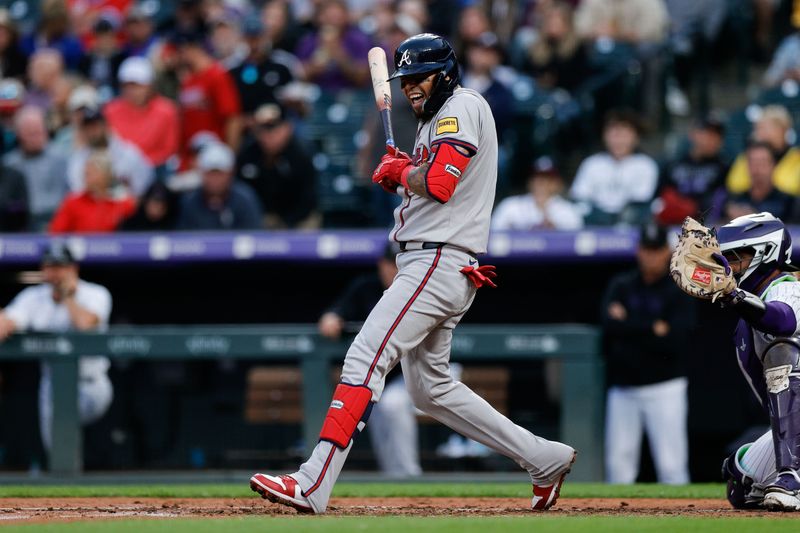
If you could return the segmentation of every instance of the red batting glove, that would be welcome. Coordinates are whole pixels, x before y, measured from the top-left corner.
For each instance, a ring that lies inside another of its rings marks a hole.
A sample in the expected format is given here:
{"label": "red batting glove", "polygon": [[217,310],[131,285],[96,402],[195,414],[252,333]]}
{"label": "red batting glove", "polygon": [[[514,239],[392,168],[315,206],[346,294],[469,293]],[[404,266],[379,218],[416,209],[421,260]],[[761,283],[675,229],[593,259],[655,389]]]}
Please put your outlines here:
{"label": "red batting glove", "polygon": [[494,288],[498,286],[491,280],[497,276],[495,271],[496,267],[493,265],[483,265],[476,268],[472,266],[463,267],[460,272],[467,276],[467,277],[478,289],[484,286],[488,286]]}
{"label": "red batting glove", "polygon": [[413,166],[411,159],[406,153],[397,150],[393,147],[387,145],[387,153],[381,159],[381,161],[373,173],[372,177],[372,181],[380,185],[389,192],[395,192],[398,185],[402,184],[402,178],[403,172]]}

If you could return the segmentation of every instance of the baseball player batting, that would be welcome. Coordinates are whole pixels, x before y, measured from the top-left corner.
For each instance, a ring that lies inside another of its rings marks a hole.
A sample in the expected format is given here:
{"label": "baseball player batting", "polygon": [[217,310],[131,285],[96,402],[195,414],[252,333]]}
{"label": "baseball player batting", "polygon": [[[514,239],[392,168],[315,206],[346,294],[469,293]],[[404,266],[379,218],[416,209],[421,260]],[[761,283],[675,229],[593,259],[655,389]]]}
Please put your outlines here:
{"label": "baseball player batting", "polygon": [[416,407],[463,435],[511,458],[530,473],[533,485],[532,509],[543,510],[555,504],[562,483],[575,458],[576,450],[564,444],[543,439],[510,421],[465,385],[453,380],[448,367],[453,329],[468,310],[479,287],[492,284],[493,266],[478,266],[477,256],[486,252],[491,211],[495,194],[498,146],[493,116],[487,103],[477,92],[459,87],[459,67],[452,46],[444,39],[430,33],[407,38],[395,51],[393,78],[400,78],[402,89],[420,123],[412,157],[389,147],[371,179],[402,198],[389,239],[399,242],[398,275],[370,314],[346,355],[342,374],[312,456],[293,474],[275,476],[257,473],[249,480],[252,489],[273,502],[293,507],[301,512],[323,513],[356,434],[363,430],[373,404],[380,400],[387,372],[400,362],[407,387]]}

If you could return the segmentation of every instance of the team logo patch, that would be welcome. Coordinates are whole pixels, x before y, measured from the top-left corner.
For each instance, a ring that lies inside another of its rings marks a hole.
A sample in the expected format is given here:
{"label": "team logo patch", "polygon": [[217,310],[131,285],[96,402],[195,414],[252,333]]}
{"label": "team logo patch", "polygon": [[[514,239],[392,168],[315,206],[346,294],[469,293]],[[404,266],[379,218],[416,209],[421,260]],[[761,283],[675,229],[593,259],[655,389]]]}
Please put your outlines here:
{"label": "team logo patch", "polygon": [[699,267],[696,267],[692,274],[691,279],[705,285],[710,285],[712,275],[710,270]]}
{"label": "team logo patch", "polygon": [[446,164],[444,170],[457,178],[461,177],[461,172],[458,168],[451,164]]}
{"label": "team logo patch", "polygon": [[340,400],[333,400],[330,407],[333,409],[341,409],[344,407],[344,403]]}
{"label": "team logo patch", "polygon": [[436,128],[436,135],[447,133],[456,133],[459,131],[458,120],[456,117],[446,117],[448,118],[443,118],[437,121]]}

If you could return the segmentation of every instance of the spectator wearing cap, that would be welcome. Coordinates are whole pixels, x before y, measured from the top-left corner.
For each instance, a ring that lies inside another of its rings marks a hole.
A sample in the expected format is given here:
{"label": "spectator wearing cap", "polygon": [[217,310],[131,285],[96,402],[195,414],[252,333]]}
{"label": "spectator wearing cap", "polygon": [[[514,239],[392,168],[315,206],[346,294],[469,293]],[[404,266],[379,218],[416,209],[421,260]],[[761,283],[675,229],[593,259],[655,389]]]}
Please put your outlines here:
{"label": "spectator wearing cap", "polygon": [[539,20],[539,28],[535,38],[522,56],[522,63],[518,65],[520,70],[532,73],[538,85],[548,89],[560,88],[573,93],[591,74],[585,47],[575,31],[573,20],[573,7],[568,3],[560,0],[553,3],[551,7],[545,9],[543,15]]}
{"label": "spectator wearing cap", "polygon": [[8,78],[6,79],[0,79],[0,154],[5,154],[15,147],[17,142],[15,136],[13,123],[15,114],[24,104],[25,97],[26,93],[24,85],[18,80],[14,78]]}
{"label": "spectator wearing cap", "polygon": [[629,110],[612,110],[605,117],[602,135],[606,150],[588,157],[580,164],[570,191],[570,197],[583,206],[585,223],[592,224],[609,225],[619,223],[638,224],[642,218],[649,215],[649,210],[658,182],[658,166],[650,156],[637,152],[641,129],[639,117]]}
{"label": "spectator wearing cap", "polygon": [[239,230],[258,229],[262,227],[262,211],[258,200],[251,188],[234,180],[235,157],[233,152],[227,145],[220,143],[210,143],[202,149],[197,159],[197,166],[202,174],[202,184],[199,189],[189,192],[182,200],[178,222],[178,229],[187,230]]}
{"label": "spectator wearing cap", "polygon": [[[800,196],[800,148],[792,147],[788,139],[789,133],[793,126],[792,119],[785,107],[778,105],[771,105],[763,108],[760,116],[755,123],[752,137],[754,141],[767,143],[775,153],[776,163],[773,175],[773,181],[776,188],[782,192],[794,196]],[[748,167],[746,154],[742,153],[737,156],[727,176],[726,187],[731,194],[740,194],[750,189],[751,179]]]}
{"label": "spectator wearing cap", "polygon": [[179,193],[193,190],[201,187],[202,177],[202,172],[197,168],[198,157],[200,153],[206,146],[216,143],[223,143],[215,133],[208,131],[201,131],[193,135],[189,142],[190,157],[187,163],[189,167],[184,170],[168,176],[166,183],[170,189]]}
{"label": "spectator wearing cap", "polygon": [[614,276],[608,286],[602,304],[603,349],[606,361],[606,378],[608,386],[606,409],[605,453],[606,479],[611,484],[633,484],[638,476],[642,435],[646,431],[659,483],[684,484],[689,483],[687,423],[687,359],[689,335],[694,321],[695,308],[693,300],[678,289],[669,276],[670,249],[665,229],[649,222],[642,229],[637,252],[637,269]]}
{"label": "spectator wearing cap", "polygon": [[263,104],[254,115],[252,131],[255,141],[247,146],[238,157],[237,175],[240,180],[252,187],[261,202],[265,212],[266,228],[311,228],[319,225],[319,217],[316,211],[316,184],[317,174],[311,160],[311,156],[295,133],[293,125],[288,121],[282,108],[276,104]]}
{"label": "spectator wearing cap", "polygon": [[79,63],[78,70],[81,75],[97,88],[103,101],[109,101],[117,91],[117,72],[126,55],[121,51],[117,36],[117,32],[119,24],[118,19],[103,15],[98,17],[92,28],[92,37],[91,44],[87,45],[87,51]]}
{"label": "spectator wearing cap", "polygon": [[366,58],[371,45],[369,38],[356,27],[350,24],[347,5],[344,0],[324,0],[316,13],[317,29],[304,36],[299,43],[296,54],[303,64],[306,80],[316,84],[327,91],[365,87],[369,79],[369,70]]}
{"label": "spectator wearing cap", "polygon": [[145,192],[154,178],[153,168],[149,161],[136,145],[123,139],[110,129],[101,111],[96,108],[81,108],[80,113],[80,125],[77,131],[77,148],[71,152],[67,166],[67,178],[69,187],[72,192],[79,192],[83,190],[86,162],[94,150],[107,150],[109,155],[117,184],[123,187],[127,193],[137,198]]}
{"label": "spectator wearing cap", "polygon": [[287,65],[273,60],[269,39],[260,20],[254,17],[249,17],[244,20],[242,30],[249,52],[247,57],[241,64],[230,71],[231,75],[235,81],[240,98],[243,112],[250,117],[261,104],[278,102],[277,94],[280,89],[293,81],[294,77]]}
{"label": "spectator wearing cap", "polygon": [[583,219],[578,207],[563,197],[564,181],[550,158],[545,156],[537,159],[532,166],[528,181],[528,193],[509,197],[501,201],[494,211],[491,223],[492,230],[527,230],[542,229],[575,230],[583,228]]}
{"label": "spectator wearing cap", "polygon": [[[41,260],[41,272],[44,283],[23,289],[0,313],[0,343],[13,334],[24,335],[28,332],[47,333],[63,333],[73,331],[103,331],[108,325],[112,304],[112,297],[106,287],[79,279],[79,265],[65,243],[55,241],[49,244]],[[111,363],[105,356],[81,356],[78,362],[78,415],[83,426],[100,419],[107,411],[113,399],[113,388],[107,373]],[[39,419],[42,443],[48,452],[52,447],[52,420],[53,416],[52,373],[50,363],[42,362],[38,395],[39,403]]]}
{"label": "spectator wearing cap", "polygon": [[460,82],[463,87],[474,90],[482,95],[490,105],[495,122],[499,142],[502,144],[504,134],[511,124],[513,95],[507,86],[498,79],[498,68],[502,63],[503,51],[497,36],[490,32],[484,32],[471,42],[466,43],[465,58],[465,68]]}
{"label": "spectator wearing cap", "polygon": [[696,122],[688,133],[690,144],[689,150],[683,155],[664,164],[660,176],[658,198],[654,205],[658,221],[663,225],[680,224],[686,216],[701,217],[707,220],[717,220],[720,216],[725,197],[724,182],[729,167],[722,156],[724,125],[717,119],[710,116]]}
{"label": "spectator wearing cap", "polygon": [[163,167],[169,159],[178,153],[180,138],[178,109],[172,101],[154,92],[153,87],[153,70],[149,60],[143,57],[128,57],[121,65],[118,74],[121,91],[119,96],[108,103],[103,109],[103,113],[112,131],[121,138],[137,146],[154,167]]}
{"label": "spectator wearing cap", "polygon": [[748,146],[745,152],[746,159],[751,181],[749,191],[736,195],[731,195],[726,205],[725,213],[729,220],[737,217],[755,213],[768,212],[785,221],[790,219],[795,198],[778,190],[774,184],[773,177],[776,166],[775,153],[767,142],[752,141]]}
{"label": "spectator wearing cap", "polygon": [[77,70],[84,51],[81,41],[71,32],[69,13],[66,0],[42,0],[40,7],[40,15],[38,27],[31,33],[23,37],[20,44],[23,51],[29,58],[42,49],[51,49],[57,51],[61,57],[66,68],[71,71]]}
{"label": "spectator wearing cap", "polygon": [[0,79],[16,78],[22,81],[26,73],[28,60],[26,56],[22,51],[19,42],[19,35],[15,24],[6,8],[0,8]]}
{"label": "spectator wearing cap", "polygon": [[177,50],[179,67],[184,73],[181,81],[178,101],[180,107],[182,127],[181,160],[181,170],[187,169],[190,156],[189,141],[195,133],[206,130],[214,133],[235,150],[239,145],[242,132],[241,107],[235,82],[227,71],[210,55],[205,46],[204,37],[201,33],[178,33],[172,38]]}
{"label": "spectator wearing cap", "polygon": [[100,98],[95,88],[88,84],[80,84],[72,89],[67,99],[66,107],[67,111],[67,123],[56,132],[52,142],[53,146],[62,154],[64,158],[69,158],[70,154],[75,150],[83,147],[82,141],[77,133],[80,128],[84,109],[100,109]]}
{"label": "spectator wearing cap", "polygon": [[90,153],[84,165],[84,179],[82,192],[69,194],[54,216],[49,228],[51,233],[98,233],[115,231],[122,221],[134,213],[136,205],[132,197],[114,187],[115,178],[110,153],[100,150],[95,150]]}
{"label": "spectator wearing cap", "polygon": [[64,170],[66,166],[66,159],[50,142],[45,122],[45,116],[41,109],[31,106],[20,108],[14,119],[14,127],[18,142],[18,147],[7,154],[3,159],[4,164],[22,175],[26,186],[28,203],[27,210],[30,214],[30,229],[36,231],[43,230],[66,195],[68,191]]}

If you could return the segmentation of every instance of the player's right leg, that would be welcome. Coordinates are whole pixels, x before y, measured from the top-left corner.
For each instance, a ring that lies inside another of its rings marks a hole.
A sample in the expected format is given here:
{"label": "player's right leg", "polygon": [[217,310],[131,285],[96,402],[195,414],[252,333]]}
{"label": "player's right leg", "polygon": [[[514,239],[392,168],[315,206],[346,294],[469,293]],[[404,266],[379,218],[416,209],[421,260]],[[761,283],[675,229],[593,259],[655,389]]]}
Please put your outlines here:
{"label": "player's right leg", "polygon": [[[353,439],[365,426],[372,404],[380,399],[383,389],[385,376],[401,356],[419,344],[427,333],[451,313],[451,309],[441,306],[442,294],[431,295],[440,276],[463,277],[451,260],[441,257],[449,254],[440,249],[403,252],[398,257],[399,272],[392,284],[370,314],[346,355],[340,383],[337,387],[317,444],[308,460],[294,474],[279,477],[256,474],[251,479],[251,487],[265,498],[306,511],[322,513],[326,510],[332,490],[352,446]],[[457,291],[446,296],[459,298]]]}
{"label": "player's right leg", "polygon": [[776,339],[765,351],[763,358],[764,372],[778,475],[776,480],[765,489],[764,506],[771,510],[788,511],[800,511],[800,425],[800,344],[794,339]]}

